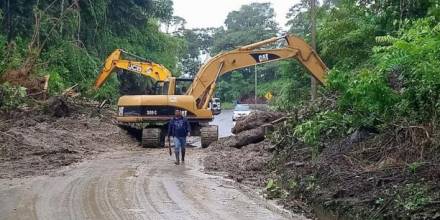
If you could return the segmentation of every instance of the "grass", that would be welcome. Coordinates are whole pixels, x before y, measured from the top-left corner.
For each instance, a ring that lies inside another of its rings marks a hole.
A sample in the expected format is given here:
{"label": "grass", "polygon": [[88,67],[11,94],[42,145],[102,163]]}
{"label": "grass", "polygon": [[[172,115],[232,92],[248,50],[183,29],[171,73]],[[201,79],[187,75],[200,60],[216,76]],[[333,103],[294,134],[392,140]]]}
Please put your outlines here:
{"label": "grass", "polygon": [[221,106],[223,110],[230,110],[234,109],[234,104],[230,102],[223,102]]}

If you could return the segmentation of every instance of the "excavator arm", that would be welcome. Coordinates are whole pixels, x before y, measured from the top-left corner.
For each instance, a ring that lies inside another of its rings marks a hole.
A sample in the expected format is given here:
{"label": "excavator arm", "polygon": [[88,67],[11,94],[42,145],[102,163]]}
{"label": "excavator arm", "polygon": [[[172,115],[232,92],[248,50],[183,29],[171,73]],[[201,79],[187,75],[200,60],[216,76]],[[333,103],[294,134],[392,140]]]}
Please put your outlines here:
{"label": "excavator arm", "polygon": [[97,89],[101,87],[112,73],[116,70],[126,70],[146,76],[152,78],[157,81],[164,81],[173,75],[171,73],[167,68],[162,65],[148,61],[137,61],[127,60],[121,59],[122,54],[125,53],[122,49],[116,49],[106,60],[103,68],[99,74],[94,84],[94,88]]}
{"label": "excavator arm", "polygon": [[[281,60],[291,58],[297,59],[309,72],[316,79],[322,84],[325,82],[325,77],[327,70],[326,66],[314,50],[305,42],[300,38],[291,35],[280,37],[276,37],[263,41],[236,49],[225,53],[222,53],[214,57],[201,67],[195,78],[193,83],[186,94],[193,96],[196,101],[199,108],[207,108],[214,91],[218,77],[231,71],[259,64]],[[284,40],[286,46],[274,49],[264,49],[265,46],[280,42]]]}

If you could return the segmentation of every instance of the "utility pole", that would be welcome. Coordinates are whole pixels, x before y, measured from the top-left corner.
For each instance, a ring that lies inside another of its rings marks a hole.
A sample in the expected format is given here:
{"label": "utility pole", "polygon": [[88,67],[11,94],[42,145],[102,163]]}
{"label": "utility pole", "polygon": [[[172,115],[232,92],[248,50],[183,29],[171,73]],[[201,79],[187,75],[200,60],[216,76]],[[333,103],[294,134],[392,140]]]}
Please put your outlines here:
{"label": "utility pole", "polygon": [[254,100],[254,104],[257,104],[257,65],[255,65],[255,89],[254,94],[255,92]]}
{"label": "utility pole", "polygon": [[[311,44],[312,48],[316,51],[316,0],[310,0],[310,4],[311,24]],[[316,99],[317,97],[317,82],[315,78],[313,77],[311,77],[311,99],[312,101]]]}
{"label": "utility pole", "polygon": [[[64,0],[61,1],[60,9],[61,13],[60,11],[60,19],[63,19],[64,11]],[[63,30],[63,23],[61,20],[60,25],[60,33],[62,36]]]}

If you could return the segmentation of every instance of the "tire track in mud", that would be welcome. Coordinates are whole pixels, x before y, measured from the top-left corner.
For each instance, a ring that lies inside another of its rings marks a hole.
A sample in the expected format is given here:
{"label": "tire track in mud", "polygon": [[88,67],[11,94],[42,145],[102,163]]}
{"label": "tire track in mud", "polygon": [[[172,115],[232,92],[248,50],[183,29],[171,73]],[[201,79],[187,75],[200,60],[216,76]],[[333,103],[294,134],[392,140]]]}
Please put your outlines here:
{"label": "tire track in mud", "polygon": [[148,149],[143,151],[131,152],[116,152],[103,155],[96,159],[82,163],[69,170],[61,171],[58,176],[52,177],[43,176],[30,179],[23,186],[17,185],[15,191],[4,188],[8,184],[1,184],[3,180],[0,180],[0,195],[9,195],[17,198],[9,200],[14,203],[4,207],[20,207],[20,211],[26,218],[21,218],[11,210],[5,210],[1,209],[6,198],[0,198],[0,219],[43,219],[47,220],[58,219],[142,219],[285,219],[284,217],[267,209],[233,187],[219,187],[223,184],[214,177],[201,173],[199,159],[203,156],[202,149],[190,149],[189,153],[192,157],[189,163],[181,166],[175,166],[169,156],[162,149]]}
{"label": "tire track in mud", "polygon": [[145,184],[143,179],[136,179],[132,184],[133,187],[130,188],[135,189],[131,192],[135,199],[135,210],[138,210],[143,214],[138,216],[143,218],[140,219],[159,219],[161,218],[160,214],[157,209],[154,205],[150,200],[147,195],[148,192],[143,188]]}

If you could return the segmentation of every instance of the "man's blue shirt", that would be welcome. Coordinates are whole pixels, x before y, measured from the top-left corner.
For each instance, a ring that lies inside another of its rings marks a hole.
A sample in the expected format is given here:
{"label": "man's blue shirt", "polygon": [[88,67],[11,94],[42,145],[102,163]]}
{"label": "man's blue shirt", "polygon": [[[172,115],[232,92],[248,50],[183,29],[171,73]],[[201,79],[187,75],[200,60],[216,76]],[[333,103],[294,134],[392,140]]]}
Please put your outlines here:
{"label": "man's blue shirt", "polygon": [[190,125],[188,121],[185,117],[174,117],[170,122],[168,128],[168,136],[181,137],[186,137],[187,135],[190,131]]}

